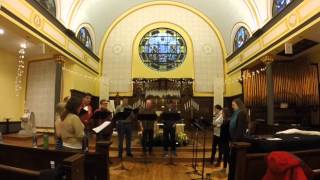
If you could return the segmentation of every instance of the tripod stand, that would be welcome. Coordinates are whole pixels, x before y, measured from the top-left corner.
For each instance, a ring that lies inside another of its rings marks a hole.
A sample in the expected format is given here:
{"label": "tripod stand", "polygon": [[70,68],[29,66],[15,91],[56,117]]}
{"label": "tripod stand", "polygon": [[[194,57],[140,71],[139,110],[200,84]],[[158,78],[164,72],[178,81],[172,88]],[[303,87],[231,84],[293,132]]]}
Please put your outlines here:
{"label": "tripod stand", "polygon": [[205,129],[200,126],[199,124],[195,123],[194,124],[197,128],[199,130],[203,132],[203,150],[202,165],[201,178],[196,178],[191,180],[202,180],[207,179],[204,177],[205,163],[205,151],[206,151],[205,147],[206,143],[205,144],[206,140],[206,134]]}
{"label": "tripod stand", "polygon": [[192,124],[196,129],[196,131],[197,132],[193,133],[193,141],[192,158],[192,162],[191,166],[193,169],[193,171],[188,172],[185,174],[190,174],[201,175],[199,171],[197,169],[198,153],[198,135],[199,129],[197,127]]}

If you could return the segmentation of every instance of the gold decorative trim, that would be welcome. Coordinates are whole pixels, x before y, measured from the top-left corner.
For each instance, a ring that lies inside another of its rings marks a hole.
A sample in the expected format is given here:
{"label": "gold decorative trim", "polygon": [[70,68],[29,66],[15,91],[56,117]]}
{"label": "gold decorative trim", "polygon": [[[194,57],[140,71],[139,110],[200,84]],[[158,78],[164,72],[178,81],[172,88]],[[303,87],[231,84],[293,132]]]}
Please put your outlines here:
{"label": "gold decorative trim", "polygon": [[[100,70],[96,67],[92,67],[88,64],[82,65],[77,59],[71,56],[78,57],[80,61],[85,62],[82,55],[79,57],[74,54],[70,55],[66,52],[60,49],[67,49],[68,45],[74,41],[71,39],[41,14],[33,7],[29,3],[25,1],[17,0],[1,0],[1,5],[3,6],[22,20],[26,23],[35,28],[42,34],[56,42],[59,45],[53,44],[30,29],[22,24],[17,20],[8,15],[2,11],[0,11],[0,15],[2,16],[34,36],[54,49],[58,52],[65,55],[69,59],[83,67],[87,70],[91,72],[98,71]],[[86,54],[90,60],[95,61],[94,58],[79,46],[75,45],[76,48],[84,54]]]}
{"label": "gold decorative trim", "polygon": [[[304,8],[310,6],[311,6],[312,3],[316,3],[320,4],[320,1],[314,0],[305,0],[300,4],[285,17],[271,28],[262,36],[258,39],[257,39],[255,43],[259,43],[261,47],[261,48],[249,56],[244,56],[244,58],[243,62],[247,62],[250,58],[267,47],[278,39],[279,39],[283,36],[288,33],[293,29],[303,23],[309,18],[313,16],[315,14],[319,12],[319,8],[314,7],[315,9],[306,13],[307,12]],[[238,55],[236,56],[227,63],[228,72],[233,71],[233,74],[235,69],[239,69],[244,65],[239,66],[240,63],[235,61],[238,61],[240,55],[244,54],[249,50],[251,46],[250,46],[245,49]],[[267,50],[269,51],[262,53],[265,54],[271,51],[271,49],[273,49],[279,45],[276,45],[269,49]],[[255,61],[264,55],[259,55],[259,57],[256,57],[252,60],[249,61],[251,62]],[[299,30],[299,31],[290,36],[291,37],[286,38],[286,41],[291,38],[296,34],[302,30]],[[293,23],[289,21],[294,15],[296,18]],[[303,8],[304,9],[304,16],[302,16],[300,12]],[[301,29],[306,29],[306,27],[310,27],[311,22],[310,24],[303,28]],[[284,41],[280,42],[278,43],[280,44]],[[236,67],[235,64],[239,64]]]}

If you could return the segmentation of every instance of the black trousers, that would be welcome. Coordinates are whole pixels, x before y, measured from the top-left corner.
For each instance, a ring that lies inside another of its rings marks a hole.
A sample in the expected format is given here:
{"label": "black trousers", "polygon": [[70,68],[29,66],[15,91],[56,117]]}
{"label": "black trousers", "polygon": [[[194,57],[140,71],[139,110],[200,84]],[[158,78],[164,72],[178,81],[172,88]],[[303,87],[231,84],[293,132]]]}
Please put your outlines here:
{"label": "black trousers", "polygon": [[143,129],[142,136],[142,141],[143,151],[145,152],[150,151],[148,152],[152,152],[153,144],[153,140],[154,130],[152,129],[145,129],[144,131]]}
{"label": "black trousers", "polygon": [[236,170],[235,166],[236,162],[235,157],[236,159],[235,155],[235,151],[234,153],[232,148],[230,148],[229,168],[228,180],[234,180],[235,178],[235,170]]}
{"label": "black trousers", "polygon": [[171,150],[174,151],[176,150],[176,140],[175,135],[176,137],[176,131],[175,127],[164,127],[163,131],[164,141],[164,151],[168,151],[169,144],[171,146]]}
{"label": "black trousers", "polygon": [[229,163],[230,159],[230,152],[229,141],[227,141],[221,140],[221,144],[223,159],[223,167],[226,168],[228,163]]}
{"label": "black trousers", "polygon": [[218,163],[220,163],[222,159],[222,154],[221,141],[220,137],[213,135],[212,150],[211,158],[211,162],[214,162],[215,156],[217,150],[217,146],[219,147],[218,152]]}

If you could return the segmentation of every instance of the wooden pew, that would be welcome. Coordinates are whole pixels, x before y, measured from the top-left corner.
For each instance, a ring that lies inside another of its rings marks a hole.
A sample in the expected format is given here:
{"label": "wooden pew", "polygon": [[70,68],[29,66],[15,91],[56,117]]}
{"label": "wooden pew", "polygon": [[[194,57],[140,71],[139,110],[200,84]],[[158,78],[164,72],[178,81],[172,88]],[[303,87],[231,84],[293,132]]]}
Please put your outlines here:
{"label": "wooden pew", "polygon": [[10,145],[0,144],[0,179],[40,179],[45,173],[50,171],[50,161],[54,161],[57,168],[59,167],[62,176],[66,179],[71,180],[75,179],[84,180],[84,155],[70,152],[55,151],[51,150],[47,150],[36,148],[21,147]]}
{"label": "wooden pew", "polygon": [[[250,147],[250,143],[242,142],[236,142],[232,144],[231,151],[231,160],[235,167],[230,167],[235,172],[229,172],[234,174],[234,180],[261,180],[264,175],[266,171],[267,167],[265,159],[268,153],[249,153],[248,148]],[[312,176],[314,180],[320,179],[320,171],[319,173],[320,165],[320,149],[308,149],[310,150],[294,151],[289,152],[294,154],[298,157],[309,167],[313,170]]]}
{"label": "wooden pew", "polygon": [[0,179],[20,179],[29,180],[40,179],[44,173],[44,170],[50,169],[50,161],[55,161],[55,166],[58,167],[64,179],[71,180],[89,180],[93,179],[102,180],[110,180],[108,162],[110,141],[99,141],[96,145],[96,152],[89,152],[84,154],[80,153],[63,151],[50,150],[46,150],[39,148],[22,147],[10,145],[0,144]]}

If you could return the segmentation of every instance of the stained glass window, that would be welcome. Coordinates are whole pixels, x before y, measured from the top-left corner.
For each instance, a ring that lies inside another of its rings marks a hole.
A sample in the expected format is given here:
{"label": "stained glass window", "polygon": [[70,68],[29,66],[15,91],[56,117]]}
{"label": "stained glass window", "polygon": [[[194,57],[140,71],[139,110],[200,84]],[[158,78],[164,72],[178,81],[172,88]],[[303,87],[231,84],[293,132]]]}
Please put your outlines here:
{"label": "stained glass window", "polygon": [[186,56],[187,51],[187,47],[185,41],[181,35],[177,32],[171,29],[165,28],[158,28],[148,32],[144,36],[140,42],[139,47],[139,53],[142,60],[145,65],[152,69],[160,71],[168,71],[176,68],[183,63]]}
{"label": "stained glass window", "polygon": [[49,13],[55,17],[56,17],[56,7],[55,0],[36,0],[42,7],[46,9]]}
{"label": "stained glass window", "polygon": [[274,16],[280,12],[289,4],[294,0],[274,0],[273,3],[273,16]]}
{"label": "stained glass window", "polygon": [[93,50],[92,44],[92,40],[88,30],[84,27],[82,27],[79,31],[77,35],[77,37],[84,46],[91,50]]}
{"label": "stained glass window", "polygon": [[234,51],[236,50],[245,44],[245,43],[250,37],[249,31],[244,27],[242,27],[244,26],[240,27],[236,33],[234,40]]}

